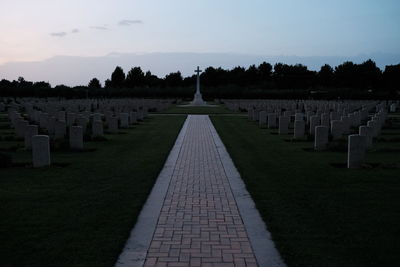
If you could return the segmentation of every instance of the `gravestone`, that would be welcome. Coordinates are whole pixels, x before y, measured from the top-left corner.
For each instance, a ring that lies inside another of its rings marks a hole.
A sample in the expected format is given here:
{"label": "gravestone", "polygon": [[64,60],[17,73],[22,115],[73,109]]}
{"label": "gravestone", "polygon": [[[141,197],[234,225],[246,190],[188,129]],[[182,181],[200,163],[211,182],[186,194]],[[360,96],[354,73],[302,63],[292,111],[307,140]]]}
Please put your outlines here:
{"label": "gravestone", "polygon": [[288,134],[289,123],[290,121],[290,117],[286,116],[280,116],[279,119],[279,129],[278,131],[280,135],[284,134]]}
{"label": "gravestone", "polygon": [[27,125],[28,127],[29,122],[22,119],[18,119],[16,122],[16,126],[15,128],[17,136],[21,138],[24,138],[26,129]]}
{"label": "gravestone", "polygon": [[130,119],[130,124],[136,124],[137,122],[137,112],[130,112],[129,121]]}
{"label": "gravestone", "polygon": [[329,115],[328,113],[324,113],[322,114],[321,115],[321,126],[324,126],[329,128],[330,126],[330,120]]}
{"label": "gravestone", "polygon": [[55,121],[55,125],[54,130],[55,128],[54,134],[54,138],[57,139],[63,139],[65,137],[67,129],[67,125],[65,121]]}
{"label": "gravestone", "polygon": [[390,111],[391,113],[395,113],[397,108],[397,105],[394,103],[393,102],[390,106]]}
{"label": "gravestone", "polygon": [[367,126],[372,128],[372,135],[373,137],[377,137],[378,135],[378,122],[373,120],[371,120],[367,122]]}
{"label": "gravestone", "polygon": [[46,135],[36,135],[32,137],[32,151],[33,167],[35,168],[49,166],[50,164],[50,150],[49,137]]}
{"label": "gravestone", "polygon": [[367,148],[371,148],[372,147],[373,137],[373,128],[368,126],[360,126],[359,129],[359,135],[362,136],[366,136],[366,146]]}
{"label": "gravestone", "polygon": [[255,121],[259,121],[259,112],[260,111],[256,110],[255,109],[254,116]]}
{"label": "gravestone", "polygon": [[342,127],[342,131],[344,134],[348,134],[350,130],[350,121],[349,116],[341,116]]}
{"label": "gravestone", "polygon": [[305,122],[302,120],[295,120],[294,125],[294,139],[300,139],[304,137],[305,131]]}
{"label": "gravestone", "polygon": [[314,115],[310,117],[310,127],[309,131],[310,135],[314,136],[315,132],[315,127],[319,125],[320,123],[320,117],[316,115]]}
{"label": "gravestone", "polygon": [[75,122],[76,118],[76,114],[74,113],[72,113],[68,112],[67,115],[67,126],[72,126]]}
{"label": "gravestone", "polygon": [[144,116],[142,108],[141,110],[140,108],[137,112],[137,120],[140,121],[144,121]]}
{"label": "gravestone", "polygon": [[295,116],[295,121],[303,121],[304,119],[304,114],[302,113],[296,113]]}
{"label": "gravestone", "polygon": [[269,113],[268,116],[268,127],[269,129],[276,128],[277,124],[276,126],[276,114],[274,113]]}
{"label": "gravestone", "polygon": [[127,113],[120,113],[119,115],[121,123],[121,128],[125,128],[125,129],[129,128],[129,114]]}
{"label": "gravestone", "polygon": [[366,136],[354,135],[349,135],[348,138],[348,154],[347,167],[350,168],[360,168],[364,162],[365,155],[366,149],[366,141],[367,137]]}
{"label": "gravestone", "polygon": [[118,133],[118,118],[113,116],[109,118],[108,128],[109,132],[114,134]]}
{"label": "gravestone", "polygon": [[331,123],[331,131],[332,139],[335,140],[340,139],[342,137],[343,133],[343,122],[339,120],[332,120]]}
{"label": "gravestone", "polygon": [[102,114],[100,113],[97,113],[93,114],[93,121],[102,121]]}
{"label": "gravestone", "polygon": [[259,116],[259,127],[264,128],[266,127],[267,123],[267,115],[266,111],[260,111]]}
{"label": "gravestone", "polygon": [[94,122],[93,120],[92,127],[92,136],[95,137],[102,136],[104,135],[103,126],[103,122],[100,120],[95,120]]}
{"label": "gravestone", "polygon": [[54,135],[55,133],[55,126],[56,118],[52,116],[51,115],[48,119],[47,127],[46,128],[48,132],[49,135]]}
{"label": "gravestone", "polygon": [[32,147],[32,138],[33,136],[38,135],[38,126],[36,125],[28,125],[26,128],[24,136],[24,140],[25,148],[27,149],[31,149]]}
{"label": "gravestone", "polygon": [[82,116],[79,116],[76,120],[77,125],[82,127],[83,134],[85,134],[87,129],[88,119],[85,117],[81,115]]}
{"label": "gravestone", "polygon": [[71,126],[70,129],[69,134],[70,134],[69,138],[70,148],[75,150],[79,150],[83,149],[83,130],[81,126]]}
{"label": "gravestone", "polygon": [[48,120],[49,117],[48,113],[40,113],[39,124],[40,128],[47,128]]}
{"label": "gravestone", "polygon": [[324,150],[327,148],[328,142],[329,132],[329,128],[325,126],[316,126],[315,128],[315,132],[314,149],[318,151]]}
{"label": "gravestone", "polygon": [[66,112],[64,111],[59,111],[58,110],[56,119],[59,121],[65,121],[66,119]]}

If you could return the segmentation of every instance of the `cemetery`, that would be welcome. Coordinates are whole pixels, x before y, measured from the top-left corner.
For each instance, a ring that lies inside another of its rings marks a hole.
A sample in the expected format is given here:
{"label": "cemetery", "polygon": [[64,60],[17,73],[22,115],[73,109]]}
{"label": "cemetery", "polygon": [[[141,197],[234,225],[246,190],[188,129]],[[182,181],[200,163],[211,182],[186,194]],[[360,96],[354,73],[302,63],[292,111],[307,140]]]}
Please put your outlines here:
{"label": "cemetery", "polygon": [[[188,114],[208,114],[234,162],[272,236],[276,247],[288,266],[320,266],[326,264],[326,258],[335,257],[334,265],[349,266],[387,265],[396,260],[398,246],[390,245],[397,229],[398,191],[400,140],[400,121],[399,102],[374,100],[348,101],[304,100],[247,100],[219,99],[210,104],[193,105],[178,99],[83,99],[69,100],[30,98],[3,98],[0,104],[0,123],[1,183],[3,188],[2,199],[9,205],[1,210],[6,217],[2,230],[10,249],[14,250],[25,240],[22,247],[26,260],[37,262],[37,266],[44,266],[60,257],[66,266],[78,264],[102,266],[112,265],[122,248],[128,231],[132,228],[148,195],[185,120],[189,120]],[[21,261],[21,254],[6,250],[2,256],[8,262]],[[63,253],[54,250],[61,241],[67,245]],[[64,230],[51,238],[41,239],[60,228]],[[90,248],[98,247],[101,242],[102,249],[95,252]],[[352,246],[344,245],[350,241]]]}
{"label": "cemetery", "polygon": [[398,266],[400,261],[400,81],[400,1],[210,1],[83,1],[73,0],[43,1],[5,1],[1,2],[0,73],[0,267],[385,267]]}

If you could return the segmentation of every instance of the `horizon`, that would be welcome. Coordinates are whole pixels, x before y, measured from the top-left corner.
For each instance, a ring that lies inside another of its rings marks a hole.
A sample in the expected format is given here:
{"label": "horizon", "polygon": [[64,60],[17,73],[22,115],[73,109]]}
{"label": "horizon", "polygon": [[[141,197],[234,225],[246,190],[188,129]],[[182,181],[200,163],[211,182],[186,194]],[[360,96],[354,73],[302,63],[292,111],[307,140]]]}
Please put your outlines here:
{"label": "horizon", "polygon": [[[149,1],[141,0],[87,0],[83,2],[76,0],[62,0],[58,1],[44,0],[31,1],[27,0],[2,0],[2,8],[7,11],[0,18],[0,29],[3,34],[0,38],[0,78],[13,79],[22,76],[28,79],[37,79],[74,84],[85,82],[89,76],[105,79],[105,69],[115,68],[116,65],[127,65],[122,58],[120,62],[113,62],[113,66],[101,67],[99,73],[86,71],[85,77],[75,78],[68,75],[59,76],[59,72],[74,72],[79,62],[69,62],[58,70],[59,62],[50,68],[49,76],[45,77],[34,69],[25,68],[24,64],[48,62],[57,57],[78,58],[105,58],[112,54],[121,55],[138,55],[185,53],[231,55],[235,58],[246,57],[254,58],[253,62],[231,59],[229,64],[220,63],[211,58],[207,61],[192,62],[193,66],[199,65],[229,67],[233,65],[245,66],[261,63],[262,58],[273,58],[283,63],[290,64],[301,63],[314,70],[317,65],[329,64],[333,66],[340,64],[337,59],[347,61],[372,58],[381,69],[386,65],[399,64],[400,26],[400,2],[393,0],[381,2],[370,0],[340,0],[328,3],[315,0],[304,1],[286,0],[281,1],[269,0],[256,0],[245,2],[238,0],[205,1],[190,2],[183,0],[164,1],[158,0]],[[168,61],[159,64],[170,65],[169,69],[145,62],[140,64],[133,62],[123,68],[139,66],[160,75],[179,70],[185,75],[190,71],[183,59],[181,65],[176,64],[177,58],[168,58]],[[328,58],[327,62],[302,62],[301,58],[318,58]],[[22,66],[19,74],[7,68],[13,64]],[[299,57],[298,62],[284,59]],[[374,57],[368,55],[379,55]]]}
{"label": "horizon", "polygon": [[210,67],[227,69],[231,69],[238,66],[247,68],[252,64],[257,66],[263,62],[272,64],[281,63],[290,65],[301,64],[305,66],[310,70],[319,71],[321,66],[328,64],[333,68],[347,61],[360,64],[371,58],[382,71],[388,65],[396,65],[400,63],[400,54],[387,54],[381,53],[360,55],[352,57],[320,56],[307,57],[291,56],[262,56],[241,54],[223,53],[166,53],[156,52],[154,53],[111,53],[105,56],[91,56],[87,57],[79,56],[55,56],[42,61],[18,62],[7,63],[0,66],[0,79],[16,80],[20,77],[30,81],[42,81],[49,82],[52,86],[61,85],[74,86],[87,85],[92,78],[98,78],[102,84],[110,77],[116,66],[120,66],[126,74],[132,67],[140,67],[144,72],[149,71],[161,78],[170,73],[180,71],[183,77],[189,77],[193,75],[195,67],[199,66],[203,69]]}

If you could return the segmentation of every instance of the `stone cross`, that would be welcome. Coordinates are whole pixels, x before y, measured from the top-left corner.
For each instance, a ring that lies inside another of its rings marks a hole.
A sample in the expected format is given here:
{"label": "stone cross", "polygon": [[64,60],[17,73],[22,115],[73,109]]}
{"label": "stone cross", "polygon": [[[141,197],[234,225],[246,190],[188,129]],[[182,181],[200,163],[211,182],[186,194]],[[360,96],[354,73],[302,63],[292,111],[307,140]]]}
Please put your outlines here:
{"label": "stone cross", "polygon": [[197,85],[196,94],[200,94],[200,74],[202,71],[201,69],[200,71],[199,65],[195,71],[196,74],[197,72]]}

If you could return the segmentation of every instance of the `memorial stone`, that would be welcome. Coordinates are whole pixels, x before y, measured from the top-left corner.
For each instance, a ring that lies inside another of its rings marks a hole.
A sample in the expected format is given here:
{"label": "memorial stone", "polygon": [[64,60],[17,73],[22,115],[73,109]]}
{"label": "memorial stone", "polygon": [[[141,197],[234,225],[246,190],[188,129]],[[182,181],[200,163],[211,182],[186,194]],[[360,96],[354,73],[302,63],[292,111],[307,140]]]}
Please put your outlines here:
{"label": "memorial stone", "polygon": [[70,148],[75,150],[79,150],[83,149],[83,130],[81,126],[71,126],[69,131],[70,135],[69,138]]}
{"label": "memorial stone", "polygon": [[319,151],[324,150],[326,149],[329,141],[328,142],[329,132],[329,128],[325,126],[316,126],[315,129],[315,135],[314,146],[315,150]]}
{"label": "memorial stone", "polygon": [[50,150],[49,137],[46,135],[36,135],[32,137],[32,151],[33,167],[35,168],[49,166],[50,164]]}
{"label": "memorial stone", "polygon": [[354,135],[349,135],[348,140],[348,154],[347,167],[350,168],[360,168],[362,165],[364,161],[366,149],[366,141],[367,137],[366,136]]}

